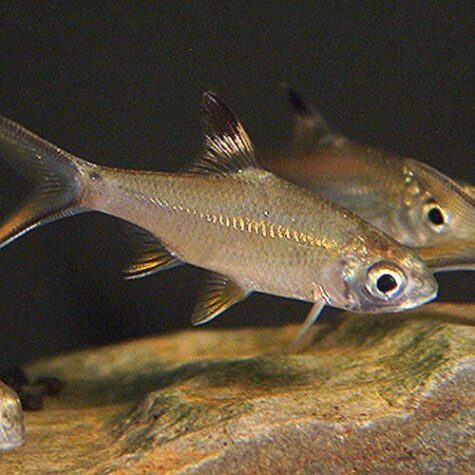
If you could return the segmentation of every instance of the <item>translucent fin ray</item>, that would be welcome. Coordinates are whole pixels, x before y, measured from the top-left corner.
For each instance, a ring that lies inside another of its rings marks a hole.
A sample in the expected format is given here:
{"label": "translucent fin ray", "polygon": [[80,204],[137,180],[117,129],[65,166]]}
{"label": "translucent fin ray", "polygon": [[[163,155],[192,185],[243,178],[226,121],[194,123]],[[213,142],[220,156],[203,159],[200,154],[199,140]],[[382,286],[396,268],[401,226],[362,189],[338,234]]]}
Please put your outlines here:
{"label": "translucent fin ray", "polygon": [[162,245],[160,241],[149,232],[144,229],[128,223],[126,227],[128,236],[132,239],[135,250],[134,256],[131,262],[123,271],[125,279],[137,279],[151,275],[157,272],[167,270],[184,264]]}
{"label": "translucent fin ray", "polygon": [[325,306],[325,302],[322,298],[318,298],[313,305],[304,322],[301,326],[297,334],[292,341],[288,347],[286,353],[298,353],[303,351],[311,344],[311,339],[310,330],[314,324],[320,316]]}
{"label": "translucent fin ray", "polygon": [[290,87],[287,87],[287,99],[291,110],[293,121],[293,133],[291,141],[291,147],[302,150],[309,150],[325,144],[332,140],[333,134],[324,118],[318,113],[310,102],[306,101],[303,97]]}
{"label": "translucent fin ray", "polygon": [[25,233],[43,224],[86,210],[79,203],[80,192],[79,167],[81,163],[87,163],[44,140],[11,120],[0,116],[0,157],[34,183],[35,187],[25,203],[16,209],[0,226],[0,248],[6,245]]}
{"label": "translucent fin ray", "polygon": [[203,155],[195,161],[187,171],[194,173],[222,175],[239,172],[249,167],[260,168],[251,142],[241,123],[229,107],[217,96],[210,92],[203,94],[202,103],[202,118],[204,127],[205,147]]}
{"label": "translucent fin ray", "polygon": [[248,292],[232,280],[227,277],[213,272],[206,283],[205,287],[199,296],[195,306],[192,318],[193,325],[201,325],[211,320],[219,315],[231,306],[245,299],[248,294]]}

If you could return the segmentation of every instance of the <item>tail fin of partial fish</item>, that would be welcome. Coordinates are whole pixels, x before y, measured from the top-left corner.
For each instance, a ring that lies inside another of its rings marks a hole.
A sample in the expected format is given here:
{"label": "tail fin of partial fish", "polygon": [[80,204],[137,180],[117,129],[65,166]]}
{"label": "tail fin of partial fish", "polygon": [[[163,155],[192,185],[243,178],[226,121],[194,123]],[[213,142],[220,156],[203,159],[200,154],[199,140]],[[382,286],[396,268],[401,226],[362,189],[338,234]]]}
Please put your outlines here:
{"label": "tail fin of partial fish", "polygon": [[62,150],[58,147],[42,139],[9,119],[0,116],[0,159],[4,159],[15,169],[36,185],[26,202],[19,206],[0,226],[0,248],[6,245],[27,232],[41,225],[87,210],[80,202],[81,190],[81,180],[85,167],[92,165]]}

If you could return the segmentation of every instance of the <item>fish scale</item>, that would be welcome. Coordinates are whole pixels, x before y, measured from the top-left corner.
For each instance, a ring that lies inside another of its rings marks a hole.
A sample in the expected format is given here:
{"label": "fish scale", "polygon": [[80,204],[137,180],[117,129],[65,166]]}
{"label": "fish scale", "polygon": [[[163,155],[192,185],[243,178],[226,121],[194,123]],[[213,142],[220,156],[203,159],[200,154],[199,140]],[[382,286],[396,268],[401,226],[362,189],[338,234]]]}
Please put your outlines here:
{"label": "fish scale", "polygon": [[138,244],[134,259],[124,273],[127,278],[138,278],[185,263],[210,270],[210,276],[196,305],[192,320],[196,325],[208,321],[255,291],[312,302],[313,306],[292,348],[297,349],[311,326],[326,305],[358,312],[397,312],[423,304],[435,298],[438,284],[419,256],[347,210],[304,189],[287,182],[260,167],[250,140],[236,116],[216,95],[205,93],[202,104],[205,133],[204,154],[185,171],[175,174],[102,167],[78,158],[45,141],[7,118],[0,119],[0,155],[38,184],[31,198],[3,223],[0,229],[0,247],[42,224],[80,212],[97,211],[120,218],[132,224]]}
{"label": "fish scale", "polygon": [[[101,169],[100,175],[104,183],[99,190],[95,182],[94,209],[123,218],[152,232],[185,262],[231,276],[237,280],[259,282],[259,291],[308,300],[311,295],[311,282],[319,278],[316,270],[352,243],[355,235],[372,235],[372,230],[362,222],[351,218],[350,214],[328,202],[323,202],[313,195],[262,170],[253,169],[237,176],[184,175],[163,176],[159,173],[148,175],[145,180],[135,173],[127,175],[124,171]],[[264,283],[265,276],[290,265],[293,285],[273,279]],[[246,200],[234,200],[238,195],[245,196]],[[289,196],[284,201],[277,198],[283,195]],[[200,236],[192,241],[189,236]],[[263,213],[268,209],[268,217]]]}
{"label": "fish scale", "polygon": [[[294,118],[294,134],[289,149],[267,154],[263,158],[266,169],[284,178],[348,209],[402,243],[416,249],[434,271],[463,270],[475,270],[475,203],[472,186],[468,183],[458,183],[431,167],[421,162],[357,143],[333,132],[314,108],[294,91],[289,88],[288,97]],[[439,223],[431,223],[429,211],[434,209]]]}

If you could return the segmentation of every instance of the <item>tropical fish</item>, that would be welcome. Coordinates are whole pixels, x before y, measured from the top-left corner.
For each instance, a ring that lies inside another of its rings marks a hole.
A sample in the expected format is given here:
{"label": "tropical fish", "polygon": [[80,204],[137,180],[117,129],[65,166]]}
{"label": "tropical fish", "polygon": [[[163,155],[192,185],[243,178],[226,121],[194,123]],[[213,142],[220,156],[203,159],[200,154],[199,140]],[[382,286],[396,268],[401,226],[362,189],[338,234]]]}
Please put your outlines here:
{"label": "tropical fish", "polygon": [[24,442],[24,427],[22,406],[18,396],[15,391],[1,381],[0,382],[0,450],[9,450],[19,447]]}
{"label": "tropical fish", "polygon": [[294,127],[290,149],[280,153],[270,153],[262,158],[265,167],[272,172],[350,210],[403,244],[417,249],[434,271],[475,269],[475,192],[471,185],[458,183],[431,167],[417,160],[406,158],[355,142],[333,132],[319,113],[306,101],[292,89],[288,89],[288,98],[293,113]]}
{"label": "tropical fish", "polygon": [[205,129],[205,153],[185,171],[176,174],[103,167],[83,160],[47,142],[6,118],[0,119],[0,154],[35,182],[36,188],[28,202],[7,219],[0,228],[0,247],[36,227],[63,217],[87,211],[97,211],[118,217],[135,225],[142,250],[125,272],[126,278],[138,278],[185,263],[209,270],[211,275],[194,311],[192,323],[205,323],[255,291],[311,302],[313,306],[300,335],[315,321],[325,305],[357,312],[397,312],[418,306],[436,298],[437,284],[432,274],[419,256],[346,210],[276,176],[260,167],[250,140],[242,125],[228,106],[212,93],[205,93],[202,102],[202,112]]}

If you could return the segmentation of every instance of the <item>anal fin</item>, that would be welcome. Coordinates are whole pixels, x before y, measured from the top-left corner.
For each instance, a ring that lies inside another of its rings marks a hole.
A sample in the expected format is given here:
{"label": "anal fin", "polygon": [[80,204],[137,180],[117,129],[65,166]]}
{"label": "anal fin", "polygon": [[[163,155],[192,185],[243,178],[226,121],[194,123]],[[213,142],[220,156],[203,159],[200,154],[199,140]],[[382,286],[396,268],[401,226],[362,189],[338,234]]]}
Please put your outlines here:
{"label": "anal fin", "polygon": [[137,226],[128,224],[128,235],[133,239],[135,250],[135,255],[130,264],[122,271],[126,279],[136,279],[148,276],[157,272],[170,269],[185,264],[174,256],[172,252],[168,251],[156,237],[144,229]]}
{"label": "anal fin", "polygon": [[198,325],[206,323],[219,315],[233,305],[245,299],[248,295],[248,291],[244,289],[235,282],[229,278],[220,274],[212,273],[197,300],[192,317],[192,321],[193,325]]}

